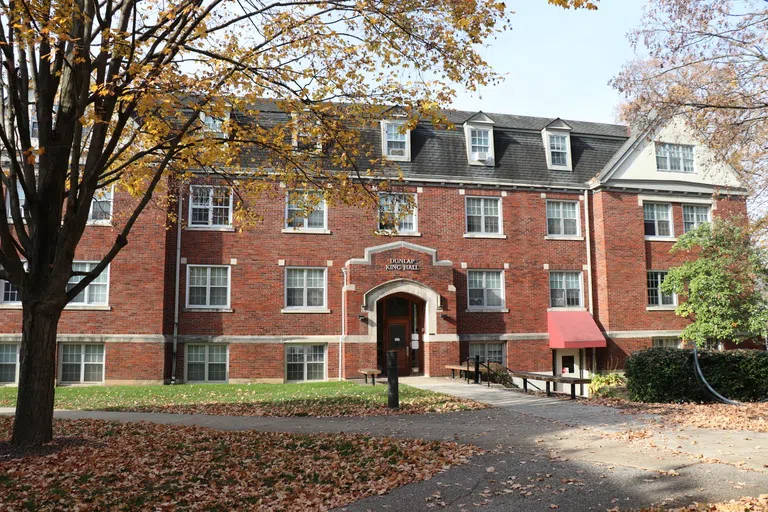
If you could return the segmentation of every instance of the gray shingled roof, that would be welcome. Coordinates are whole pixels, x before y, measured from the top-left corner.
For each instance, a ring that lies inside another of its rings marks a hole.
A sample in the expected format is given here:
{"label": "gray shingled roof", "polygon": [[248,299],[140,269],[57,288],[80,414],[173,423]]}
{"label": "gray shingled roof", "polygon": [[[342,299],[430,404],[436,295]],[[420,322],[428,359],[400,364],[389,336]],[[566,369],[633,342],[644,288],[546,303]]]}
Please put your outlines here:
{"label": "gray shingled roof", "polygon": [[[598,123],[569,120],[562,120],[572,127],[571,140],[573,171],[554,171],[547,168],[545,150],[540,131],[556,119],[491,113],[484,113],[494,121],[494,140],[495,162],[493,167],[469,165],[467,159],[463,123],[477,112],[445,110],[446,117],[455,127],[449,130],[444,127],[436,127],[428,123],[421,123],[411,133],[411,162],[397,162],[406,178],[414,180],[422,179],[470,182],[477,181],[505,184],[547,186],[582,186],[599,173],[621,148],[628,137],[628,126]],[[253,106],[260,111],[259,118],[271,118],[272,122],[283,122],[288,120],[288,115],[278,109],[273,101],[265,100]],[[381,143],[379,130],[365,130],[364,139],[380,152]]]}

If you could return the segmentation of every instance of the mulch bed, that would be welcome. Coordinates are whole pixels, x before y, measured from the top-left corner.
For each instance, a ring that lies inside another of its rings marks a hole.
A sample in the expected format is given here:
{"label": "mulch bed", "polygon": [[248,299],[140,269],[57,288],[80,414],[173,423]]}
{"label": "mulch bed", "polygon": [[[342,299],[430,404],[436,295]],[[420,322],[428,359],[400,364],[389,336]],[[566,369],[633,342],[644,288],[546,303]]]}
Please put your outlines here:
{"label": "mulch bed", "polygon": [[768,432],[768,403],[750,403],[739,406],[734,406],[720,403],[714,404],[698,404],[694,403],[672,404],[641,403],[615,398],[598,398],[587,399],[583,403],[613,407],[626,414],[652,414],[661,416],[663,422],[679,427],[692,427],[722,430],[745,430],[757,432]]}
{"label": "mulch bed", "polygon": [[[446,442],[369,437],[364,435],[332,434],[309,435],[247,431],[227,432],[198,427],[172,426],[143,423],[124,423],[93,420],[55,420],[55,442],[31,451],[10,449],[5,442],[0,448],[0,511],[38,510],[51,511],[114,510],[165,511],[188,510],[235,510],[284,511],[327,510],[369,496],[384,493],[398,486],[426,479],[451,466],[464,463],[471,456],[482,451],[472,446]],[[9,439],[13,418],[3,416],[0,420],[0,438]]]}

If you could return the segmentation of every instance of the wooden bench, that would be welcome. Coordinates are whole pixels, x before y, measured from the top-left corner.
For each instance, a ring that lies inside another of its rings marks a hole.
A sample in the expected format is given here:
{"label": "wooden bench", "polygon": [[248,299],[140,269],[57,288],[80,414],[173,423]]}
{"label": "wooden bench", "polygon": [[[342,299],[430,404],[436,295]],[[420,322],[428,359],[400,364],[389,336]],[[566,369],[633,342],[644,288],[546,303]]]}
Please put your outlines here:
{"label": "wooden bench", "polygon": [[551,383],[571,384],[571,398],[575,400],[575,386],[578,384],[589,384],[592,379],[587,379],[579,378],[548,375],[529,372],[510,372],[509,374],[514,377],[521,378],[523,381],[523,389],[527,394],[528,388],[528,380],[540,380],[546,382],[546,390],[547,396],[551,396]]}
{"label": "wooden bench", "polygon": [[[474,373],[474,365],[470,365],[468,369],[466,365],[445,365],[445,368],[451,370],[452,374],[452,378],[456,379],[455,378],[455,372],[459,370],[459,376],[461,379],[461,372],[467,372]],[[487,369],[481,366],[480,369],[480,373],[487,373]]]}
{"label": "wooden bench", "polygon": [[382,371],[374,368],[364,368],[357,371],[364,375],[365,382],[367,385],[368,376],[371,376],[372,385],[376,386],[375,385],[376,376],[381,375]]}

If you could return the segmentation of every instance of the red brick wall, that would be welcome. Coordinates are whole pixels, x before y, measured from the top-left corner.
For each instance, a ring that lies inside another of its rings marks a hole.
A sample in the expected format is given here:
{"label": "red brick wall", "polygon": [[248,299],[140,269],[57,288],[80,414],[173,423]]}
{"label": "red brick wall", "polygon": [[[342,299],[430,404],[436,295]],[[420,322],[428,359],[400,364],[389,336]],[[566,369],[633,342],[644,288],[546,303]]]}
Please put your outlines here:
{"label": "red brick wall", "polygon": [[[342,352],[343,356],[343,378],[349,379],[362,378],[362,374],[357,373],[360,368],[378,368],[376,356],[376,344],[372,343],[344,343]],[[337,376],[336,372],[332,376]]]}
{"label": "red brick wall", "polygon": [[506,342],[507,367],[514,370],[523,371],[552,371],[552,351],[549,347],[548,340],[512,340]]}
{"label": "red brick wall", "polygon": [[229,348],[229,379],[285,379],[285,366],[284,345],[280,343],[230,343]]}
{"label": "red brick wall", "polygon": [[455,342],[429,342],[424,344],[425,350],[424,356],[426,375],[433,377],[450,375],[451,371],[446,369],[444,365],[459,363],[459,341]]}
{"label": "red brick wall", "polygon": [[159,381],[163,379],[164,359],[164,343],[116,342],[107,342],[105,346],[105,380],[108,385],[112,381]]}

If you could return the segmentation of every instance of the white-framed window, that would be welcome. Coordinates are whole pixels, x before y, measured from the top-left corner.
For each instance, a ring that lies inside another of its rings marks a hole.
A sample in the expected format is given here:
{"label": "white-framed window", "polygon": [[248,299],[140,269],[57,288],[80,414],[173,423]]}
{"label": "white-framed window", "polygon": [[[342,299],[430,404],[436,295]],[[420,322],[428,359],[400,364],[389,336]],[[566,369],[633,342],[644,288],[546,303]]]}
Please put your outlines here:
{"label": "white-framed window", "polygon": [[667,274],[667,271],[647,271],[647,292],[648,300],[647,305],[651,307],[668,306],[676,306],[676,294],[670,294],[669,295],[661,293],[661,286]]}
{"label": "white-framed window", "polygon": [[326,268],[300,268],[288,267],[285,272],[285,305],[286,309],[294,308],[303,309],[322,309],[326,307]]}
{"label": "white-framed window", "polygon": [[504,365],[504,342],[488,342],[478,343],[474,342],[469,344],[469,355],[470,359],[474,360],[475,356],[479,356],[481,362],[486,363],[496,363]]}
{"label": "white-framed window", "polygon": [[684,234],[698,227],[699,225],[710,222],[710,207],[705,205],[687,205],[683,205],[683,214]]}
{"label": "white-framed window", "polygon": [[100,383],[104,381],[105,346],[102,344],[68,344],[61,344],[60,368],[59,379],[61,383]]}
{"label": "white-framed window", "polygon": [[[91,283],[74,298],[70,302],[70,304],[77,305],[108,305],[109,279],[109,265]],[[97,266],[98,262],[74,261],[72,267],[74,272],[90,272]],[[73,275],[69,280],[66,287],[67,291],[71,290],[74,286],[82,280],[84,276],[80,275]]]}
{"label": "white-framed window", "polygon": [[549,134],[549,147],[551,163],[552,166],[565,167],[568,165],[568,143],[567,145],[568,138],[566,135],[556,134]]}
{"label": "white-framed window", "polygon": [[[318,192],[291,191],[287,193],[286,200],[286,208],[285,225],[286,229],[303,230],[311,231],[314,230],[322,231],[327,230],[327,213],[326,202],[322,197],[322,193]],[[306,208],[310,203],[314,205],[309,215]]]}
{"label": "white-framed window", "polygon": [[88,219],[88,223],[99,224],[108,224],[111,222],[113,209],[113,197],[114,187],[110,186],[95,191],[90,207]]}
{"label": "white-framed window", "polygon": [[478,113],[471,122],[466,122],[464,125],[468,162],[471,165],[479,165],[492,166],[495,164],[494,153],[494,144],[493,121],[483,114]]}
{"label": "white-framed window", "polygon": [[682,348],[682,340],[677,337],[657,337],[652,339],[652,347],[657,348]]}
{"label": "white-framed window", "polygon": [[548,200],[546,204],[547,216],[547,236],[578,236],[580,231],[579,218],[579,201],[562,201]]}
{"label": "white-framed window", "polygon": [[230,293],[231,267],[227,265],[187,265],[187,308],[207,308],[226,309],[230,307]]}
{"label": "white-framed window", "polygon": [[228,228],[232,226],[233,198],[233,192],[231,187],[225,186],[191,185],[190,190],[189,221],[189,227],[224,227]]}
{"label": "white-framed window", "polygon": [[417,195],[413,193],[383,193],[379,195],[379,230],[386,232],[396,232],[399,234],[413,234],[418,232],[417,217]]}
{"label": "white-framed window", "polygon": [[224,120],[220,118],[201,112],[199,115],[202,125],[202,135],[205,137],[210,137],[220,139],[226,138],[226,135],[223,129]]}
{"label": "white-framed window", "polygon": [[326,345],[319,345],[290,344],[285,346],[286,362],[286,380],[292,382],[325,380],[326,376]]}
{"label": "white-framed window", "polygon": [[652,237],[673,237],[674,233],[672,219],[672,209],[671,204],[665,203],[643,203],[644,221],[644,226],[645,236]]}
{"label": "white-framed window", "polygon": [[[22,218],[24,218],[24,208],[26,201],[26,197],[23,189],[21,183],[17,181],[17,190],[19,201],[19,210],[21,214]],[[11,197],[10,190],[7,189],[5,198],[6,202],[6,215],[8,219],[12,219],[11,208]]]}
{"label": "white-framed window", "polygon": [[550,307],[554,308],[563,307],[582,307],[582,277],[581,272],[550,272],[549,278],[550,284]]}
{"label": "white-framed window", "polygon": [[20,303],[21,301],[20,293],[16,286],[9,281],[0,280],[0,284],[2,288],[2,303]]}
{"label": "white-framed window", "polygon": [[502,225],[501,198],[497,197],[466,197],[465,207],[466,213],[466,232],[470,234],[501,234]]}
{"label": "white-framed window", "polygon": [[19,365],[19,344],[14,344],[4,343],[0,345],[0,385],[14,384],[18,383]]}
{"label": "white-framed window", "polygon": [[186,347],[186,382],[227,382],[228,378],[228,349],[227,345],[206,344],[188,344]]}
{"label": "white-framed window", "polygon": [[489,270],[469,270],[467,275],[468,283],[468,305],[469,309],[504,308],[505,304],[504,283],[504,276],[503,271]]}
{"label": "white-framed window", "polygon": [[724,350],[724,344],[716,339],[711,338],[707,338],[701,348],[705,350],[720,351]]}
{"label": "white-framed window", "polygon": [[402,121],[392,121],[388,120],[381,122],[382,146],[383,154],[388,160],[399,161],[410,161],[411,157],[410,150],[410,131],[404,128],[405,123]]}
{"label": "white-framed window", "polygon": [[655,142],[657,170],[664,172],[674,172],[695,173],[694,160],[694,146],[688,145],[661,143]]}

